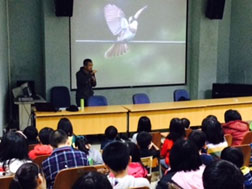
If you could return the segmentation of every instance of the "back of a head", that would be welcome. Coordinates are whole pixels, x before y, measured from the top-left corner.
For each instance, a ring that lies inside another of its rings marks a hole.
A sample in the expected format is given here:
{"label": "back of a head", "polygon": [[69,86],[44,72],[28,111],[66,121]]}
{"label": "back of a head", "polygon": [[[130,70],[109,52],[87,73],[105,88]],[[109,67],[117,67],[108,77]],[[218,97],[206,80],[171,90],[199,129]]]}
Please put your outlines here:
{"label": "back of a head", "polygon": [[141,162],[140,152],[139,149],[136,144],[132,142],[128,142],[127,144],[128,146],[130,155],[132,159],[131,161],[134,162]]}
{"label": "back of a head", "polygon": [[19,168],[16,172],[15,176],[13,180],[10,185],[10,189],[36,189],[38,185],[37,178],[38,180],[39,174],[43,175],[41,170],[36,164],[32,163],[26,163],[19,167]]}
{"label": "back of a head", "polygon": [[168,134],[167,138],[175,142],[178,139],[185,137],[185,129],[183,124],[182,123],[181,119],[177,118],[173,118],[170,122],[169,134]]}
{"label": "back of a head", "polygon": [[145,116],[144,116],[140,117],[140,118],[138,122],[138,126],[137,131],[138,133],[143,131],[147,132],[151,132],[151,122],[149,118]]}
{"label": "back of a head", "polygon": [[87,154],[89,154],[89,150],[90,149],[86,148],[86,145],[90,144],[90,143],[87,139],[86,137],[82,136],[77,136],[75,143],[75,145],[78,149],[79,150],[85,152]]}
{"label": "back of a head", "polygon": [[50,136],[53,132],[54,130],[52,128],[46,127],[42,129],[41,129],[39,133],[39,139],[41,143],[45,145],[49,145],[50,143]]}
{"label": "back of a head", "polygon": [[26,139],[21,133],[14,131],[10,131],[4,135],[1,141],[0,148],[0,161],[4,161],[9,160],[14,158],[17,159],[21,160],[28,159],[28,147]]}
{"label": "back of a head", "polygon": [[202,164],[196,145],[192,142],[188,140],[181,140],[183,139],[176,141],[170,153],[170,165],[172,170],[175,171],[186,171],[197,170]]}
{"label": "back of a head", "polygon": [[76,181],[72,188],[73,189],[96,189],[100,188],[105,189],[112,189],[112,187],[109,181],[105,175],[98,172],[87,172]]}
{"label": "back of a head", "polygon": [[26,136],[28,140],[36,141],[37,139],[38,134],[38,130],[33,126],[29,126],[25,128],[23,132],[25,136]]}
{"label": "back of a head", "polygon": [[234,164],[239,168],[241,168],[243,165],[243,155],[241,150],[236,148],[230,147],[226,147],[221,153],[221,159],[226,160],[233,163]]}
{"label": "back of a head", "polygon": [[193,131],[192,131],[189,137],[189,140],[193,142],[194,142],[194,143],[197,147],[198,150],[200,150],[204,147],[206,140],[206,136],[204,132],[200,130],[195,130]]}
{"label": "back of a head", "polygon": [[231,110],[228,110],[226,111],[224,116],[225,120],[225,123],[227,123],[231,121],[242,120],[240,113],[238,111],[230,109]]}
{"label": "back of a head", "polygon": [[239,168],[238,168],[232,163],[225,160],[221,160],[213,162],[205,168],[203,175],[203,184],[205,189],[232,189],[243,189],[243,185],[244,179],[242,174]]}
{"label": "back of a head", "polygon": [[182,118],[181,120],[183,125],[185,129],[188,129],[190,126],[190,121],[186,118]]}
{"label": "back of a head", "polygon": [[114,140],[117,136],[118,132],[116,127],[112,126],[110,126],[106,128],[105,132],[105,136],[110,140]]}
{"label": "back of a head", "polygon": [[68,140],[68,137],[64,130],[59,129],[59,130],[54,131],[50,136],[50,143],[52,147],[56,148],[61,144],[66,144],[67,140]]}
{"label": "back of a head", "polygon": [[64,132],[68,135],[66,136],[72,136],[73,134],[73,128],[71,123],[69,119],[65,118],[62,118],[58,123],[57,130],[62,129],[60,130],[66,131]]}
{"label": "back of a head", "polygon": [[224,133],[222,129],[222,127],[220,123],[217,119],[211,118],[205,118],[202,123],[202,131],[206,134],[206,138],[209,143],[218,144],[222,142],[224,142]]}
{"label": "back of a head", "polygon": [[152,137],[150,133],[143,131],[144,132],[140,132],[137,136],[137,143],[141,150],[142,149],[147,149],[151,143],[152,139]]}
{"label": "back of a head", "polygon": [[116,141],[107,145],[104,149],[102,155],[103,160],[106,165],[112,170],[116,172],[118,172],[122,171],[126,169],[129,162],[129,150],[126,144],[123,143],[118,141]]}

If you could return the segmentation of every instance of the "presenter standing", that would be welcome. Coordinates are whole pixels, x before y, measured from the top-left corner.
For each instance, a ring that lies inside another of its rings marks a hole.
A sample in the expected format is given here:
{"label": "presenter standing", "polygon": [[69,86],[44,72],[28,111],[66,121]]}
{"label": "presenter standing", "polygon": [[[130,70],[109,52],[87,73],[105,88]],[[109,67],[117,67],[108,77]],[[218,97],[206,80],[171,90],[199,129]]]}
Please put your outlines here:
{"label": "presenter standing", "polygon": [[93,69],[93,63],[91,59],[85,59],[83,62],[83,67],[81,67],[79,71],[76,74],[77,87],[76,98],[76,103],[79,107],[81,99],[84,99],[84,103],[86,107],[87,105],[87,101],[90,96],[93,96],[94,92],[93,91],[93,87],[96,86],[96,82],[95,73],[98,71],[94,70]]}

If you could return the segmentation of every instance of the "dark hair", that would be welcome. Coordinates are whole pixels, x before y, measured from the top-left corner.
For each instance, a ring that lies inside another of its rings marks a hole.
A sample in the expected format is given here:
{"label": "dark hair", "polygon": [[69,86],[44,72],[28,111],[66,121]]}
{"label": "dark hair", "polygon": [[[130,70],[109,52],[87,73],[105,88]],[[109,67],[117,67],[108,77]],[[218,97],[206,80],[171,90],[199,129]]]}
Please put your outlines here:
{"label": "dark hair", "polygon": [[177,141],[176,141],[174,145],[171,150],[170,155],[170,165],[172,170],[175,171],[186,171],[197,170],[202,164],[199,153],[195,144],[192,142],[188,140],[181,139]]}
{"label": "dark hair", "polygon": [[140,118],[138,122],[138,125],[137,132],[145,131],[147,132],[151,132],[151,122],[149,118],[145,116],[144,116],[140,117]]}
{"label": "dark hair", "polygon": [[3,168],[6,163],[10,163],[7,161],[10,160],[14,158],[16,159],[23,160],[28,159],[28,145],[24,136],[18,132],[10,131],[5,135],[4,135],[0,144],[0,161],[3,162],[4,162]]}
{"label": "dark hair", "polygon": [[50,136],[50,143],[52,147],[56,148],[59,146],[57,145],[63,144],[67,142],[68,138],[67,134],[62,130],[61,129],[54,131]]}
{"label": "dark hair", "polygon": [[117,128],[113,126],[108,126],[105,131],[105,135],[108,139],[112,140],[116,138],[118,133]]}
{"label": "dark hair", "polygon": [[87,66],[90,61],[92,64],[92,60],[90,59],[84,59],[83,64],[85,66]]}
{"label": "dark hair", "polygon": [[102,155],[103,160],[106,165],[111,169],[116,172],[122,171],[126,169],[129,162],[129,150],[126,144],[123,143],[118,141],[116,141],[107,145],[104,149]]}
{"label": "dark hair", "polygon": [[200,150],[204,147],[206,140],[206,135],[203,131],[197,130],[193,130],[195,131],[192,131],[188,139],[193,142],[194,142],[194,143],[197,147],[198,150]]}
{"label": "dark hair", "polygon": [[225,122],[227,123],[231,121],[242,120],[242,118],[239,112],[235,110],[229,109],[231,110],[228,110],[226,111],[224,116],[225,118]]}
{"label": "dark hair", "polygon": [[173,141],[174,143],[177,139],[185,137],[185,129],[182,123],[181,119],[177,118],[173,118],[170,122],[170,124],[169,131],[170,131],[167,137],[169,139]]}
{"label": "dark hair", "polygon": [[20,166],[18,170],[16,171],[15,176],[10,185],[10,189],[24,189],[22,188],[29,189],[36,189],[37,187],[37,179],[39,174],[43,175],[42,170],[34,163],[26,163],[21,166]]}
{"label": "dark hair", "polygon": [[202,131],[206,134],[206,138],[209,143],[218,144],[222,142],[224,142],[224,133],[222,129],[222,127],[220,123],[217,119],[211,118],[205,118],[202,123]]}
{"label": "dark hair", "polygon": [[243,189],[244,178],[239,168],[238,168],[232,163],[225,160],[218,160],[220,161],[215,161],[211,163],[205,169],[203,173],[203,184],[205,189],[222,189],[226,188],[231,189]]}
{"label": "dark hair", "polygon": [[142,149],[148,149],[148,146],[151,144],[152,138],[151,134],[147,132],[143,131],[138,134],[137,135],[137,143],[141,150]]}
{"label": "dark hair", "polygon": [[90,143],[87,139],[87,138],[83,136],[79,136],[76,138],[75,145],[78,149],[79,150],[85,152],[88,156],[89,152],[89,149],[87,148],[86,147],[87,144],[91,144]]}
{"label": "dark hair", "polygon": [[244,162],[243,159],[243,154],[241,150],[237,148],[230,147],[226,147],[221,153],[221,159],[229,161],[236,165],[239,169],[240,168],[242,167]]}
{"label": "dark hair", "polygon": [[37,139],[38,135],[38,130],[33,126],[29,126],[25,128],[23,132],[24,134],[27,138],[27,140],[35,143],[38,143]]}
{"label": "dark hair", "polygon": [[112,187],[109,181],[105,175],[98,172],[91,171],[93,172],[88,172],[86,173],[77,180],[73,186],[72,189],[95,189],[99,188],[108,189],[112,189]]}
{"label": "dark hair", "polygon": [[182,122],[182,124],[186,130],[187,129],[190,127],[190,123],[189,119],[185,118],[182,118],[181,120]]}
{"label": "dark hair", "polygon": [[135,143],[129,141],[128,143],[127,141],[127,143],[129,150],[130,155],[132,158],[132,162],[140,162],[141,164],[141,158],[139,149]]}
{"label": "dark hair", "polygon": [[72,136],[73,134],[73,128],[71,123],[69,119],[67,118],[62,118],[58,123],[57,129],[62,129],[60,130],[66,131],[64,132],[68,135],[66,136]]}
{"label": "dark hair", "polygon": [[46,127],[42,129],[41,129],[38,135],[39,137],[40,142],[45,145],[49,145],[50,143],[50,135],[52,134],[54,130],[52,128]]}

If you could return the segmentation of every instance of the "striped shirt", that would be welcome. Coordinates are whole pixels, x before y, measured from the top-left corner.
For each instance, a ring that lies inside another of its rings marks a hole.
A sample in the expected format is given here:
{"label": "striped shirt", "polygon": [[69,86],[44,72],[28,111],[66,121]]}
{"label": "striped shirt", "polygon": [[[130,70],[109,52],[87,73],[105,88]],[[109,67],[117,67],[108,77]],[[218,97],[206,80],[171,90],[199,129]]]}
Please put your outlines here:
{"label": "striped shirt", "polygon": [[67,147],[62,147],[55,149],[50,157],[44,161],[43,161],[42,165],[43,171],[45,175],[47,183],[47,188],[52,189],[54,184],[55,178],[58,172],[63,169],[81,166],[85,166],[88,165],[88,162],[86,154],[82,151],[76,150],[69,146],[65,146]]}

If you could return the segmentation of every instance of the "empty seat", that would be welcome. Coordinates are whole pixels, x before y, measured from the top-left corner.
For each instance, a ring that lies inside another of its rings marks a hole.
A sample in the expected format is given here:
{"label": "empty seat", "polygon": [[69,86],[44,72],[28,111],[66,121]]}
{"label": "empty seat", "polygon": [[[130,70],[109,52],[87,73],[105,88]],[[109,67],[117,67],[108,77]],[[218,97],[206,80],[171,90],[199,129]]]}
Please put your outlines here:
{"label": "empty seat", "polygon": [[59,108],[65,107],[69,107],[71,103],[70,102],[70,94],[68,88],[63,86],[56,86],[58,87],[53,87],[51,90],[51,103],[52,103],[54,107]]}
{"label": "empty seat", "polygon": [[106,106],[108,105],[107,100],[105,96],[97,95],[98,96],[93,96],[89,97],[87,102],[87,106]]}
{"label": "empty seat", "polygon": [[133,100],[133,104],[146,104],[150,103],[149,96],[148,98],[147,94],[141,93],[137,93],[139,94],[134,94],[132,98]]}
{"label": "empty seat", "polygon": [[175,90],[174,93],[174,101],[185,101],[190,100],[190,97],[188,92],[186,91],[188,90],[182,89],[177,89],[179,90]]}

